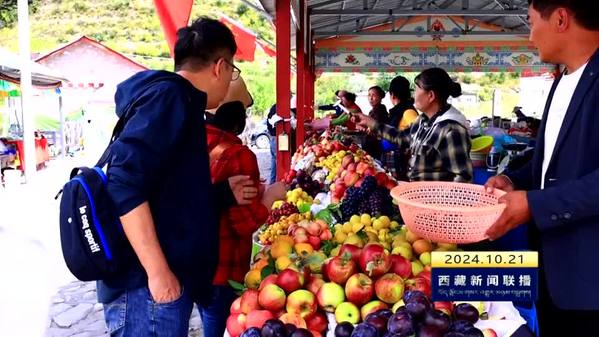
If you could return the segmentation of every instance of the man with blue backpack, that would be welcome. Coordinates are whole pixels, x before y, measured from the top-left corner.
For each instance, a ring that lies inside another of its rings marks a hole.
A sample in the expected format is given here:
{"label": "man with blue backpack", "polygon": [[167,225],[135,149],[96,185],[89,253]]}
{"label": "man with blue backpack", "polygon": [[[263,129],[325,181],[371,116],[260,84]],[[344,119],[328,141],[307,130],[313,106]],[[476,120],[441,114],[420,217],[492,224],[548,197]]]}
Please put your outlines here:
{"label": "man with blue backpack", "polygon": [[[98,301],[104,304],[105,319],[111,336],[187,336],[189,320],[194,302],[207,301],[218,260],[218,216],[220,211],[236,203],[245,203],[257,196],[258,190],[246,176],[234,177],[223,184],[211,185],[204,115],[205,110],[217,107],[227,92],[230,82],[237,79],[240,71],[233,63],[236,47],[234,36],[224,24],[211,19],[202,18],[179,30],[174,52],[175,72],[147,71],[136,74],[119,85],[115,97],[117,114],[120,118],[111,145],[96,168],[73,170],[73,180],[66,185],[61,206],[61,237],[65,259],[72,272],[81,279],[98,279]],[[98,189],[91,180],[93,175],[101,176],[107,196],[123,228],[104,219]],[[118,266],[105,273],[94,268],[98,264],[77,261],[78,250],[88,254],[99,254],[107,260],[119,259]],[[125,247],[115,244],[118,249],[110,249],[111,239],[121,234]],[[82,230],[78,245],[69,239],[76,237],[78,228]],[[70,234],[64,230],[74,221],[76,225]],[[105,177],[99,168],[108,164]],[[81,193],[73,192],[74,186],[81,186]],[[122,131],[116,132],[120,124]]]}

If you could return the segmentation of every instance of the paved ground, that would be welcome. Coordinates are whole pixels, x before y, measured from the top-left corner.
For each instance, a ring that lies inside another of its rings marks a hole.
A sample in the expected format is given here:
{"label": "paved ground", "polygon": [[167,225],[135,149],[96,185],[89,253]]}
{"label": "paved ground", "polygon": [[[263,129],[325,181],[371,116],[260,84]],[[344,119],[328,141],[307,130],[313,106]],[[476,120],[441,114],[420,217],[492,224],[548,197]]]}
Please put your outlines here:
{"label": "paved ground", "polygon": [[[103,316],[101,305],[97,304],[94,283],[79,282],[70,274],[64,263],[61,255],[58,228],[58,201],[54,200],[55,195],[65,181],[71,168],[80,164],[89,164],[89,158],[82,157],[53,161],[27,184],[20,184],[17,176],[8,176],[6,188],[0,187],[0,267],[0,336],[53,337],[75,336],[80,337],[107,336]],[[269,175],[270,158],[269,150],[256,150],[262,177],[266,179]],[[190,336],[198,337],[203,335],[201,329],[201,322],[195,309],[190,324]]]}

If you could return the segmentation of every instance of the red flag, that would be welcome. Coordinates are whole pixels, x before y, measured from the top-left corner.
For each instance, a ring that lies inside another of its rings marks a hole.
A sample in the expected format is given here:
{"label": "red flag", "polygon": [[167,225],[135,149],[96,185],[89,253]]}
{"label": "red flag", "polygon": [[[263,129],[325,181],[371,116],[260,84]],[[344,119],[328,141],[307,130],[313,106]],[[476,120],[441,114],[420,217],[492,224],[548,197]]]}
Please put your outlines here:
{"label": "red flag", "polygon": [[266,54],[271,57],[276,57],[276,51],[271,48],[268,44],[263,41],[258,40],[257,44],[258,43]]}
{"label": "red flag", "polygon": [[236,60],[247,61],[253,61],[256,47],[256,34],[250,30],[244,27],[239,23],[234,20],[223,15],[219,20],[224,23],[231,30],[234,35],[237,46],[237,52],[235,56]]}
{"label": "red flag", "polygon": [[177,37],[177,30],[185,26],[187,26],[193,4],[193,0],[154,0],[155,7],[161,23],[162,28],[172,56],[174,53],[174,47]]}

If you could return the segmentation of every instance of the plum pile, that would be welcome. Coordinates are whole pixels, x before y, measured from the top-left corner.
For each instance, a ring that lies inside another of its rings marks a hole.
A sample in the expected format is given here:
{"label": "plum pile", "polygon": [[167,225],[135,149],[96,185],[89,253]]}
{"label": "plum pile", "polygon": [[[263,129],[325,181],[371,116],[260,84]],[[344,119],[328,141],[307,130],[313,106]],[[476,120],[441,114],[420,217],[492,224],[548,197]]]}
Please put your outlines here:
{"label": "plum pile", "polygon": [[312,178],[307,172],[303,170],[298,170],[295,177],[291,182],[291,189],[300,188],[313,198],[322,191],[322,187],[320,183]]}

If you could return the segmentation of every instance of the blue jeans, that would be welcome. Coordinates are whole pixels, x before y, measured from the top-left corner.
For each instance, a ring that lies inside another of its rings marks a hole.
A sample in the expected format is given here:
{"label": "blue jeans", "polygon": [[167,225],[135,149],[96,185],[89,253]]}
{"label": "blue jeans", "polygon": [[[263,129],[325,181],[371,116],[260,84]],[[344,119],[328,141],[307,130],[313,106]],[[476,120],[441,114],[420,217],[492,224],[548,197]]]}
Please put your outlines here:
{"label": "blue jeans", "polygon": [[193,303],[184,288],[180,297],[172,302],[161,304],[155,303],[147,287],[144,287],[127,291],[112,302],[104,305],[105,320],[111,337],[143,337],[147,336],[156,337],[188,337],[189,321],[193,307]]}
{"label": "blue jeans", "polygon": [[271,162],[270,183],[271,184],[275,183],[277,181],[276,176],[276,149],[277,151],[276,144],[276,136],[270,136],[270,144]]}
{"label": "blue jeans", "polygon": [[210,300],[205,303],[197,303],[197,306],[202,319],[204,336],[216,336],[218,337],[223,336],[226,326],[226,321],[230,313],[230,308],[233,302],[237,297],[233,289],[229,285],[225,286],[213,286]]}

